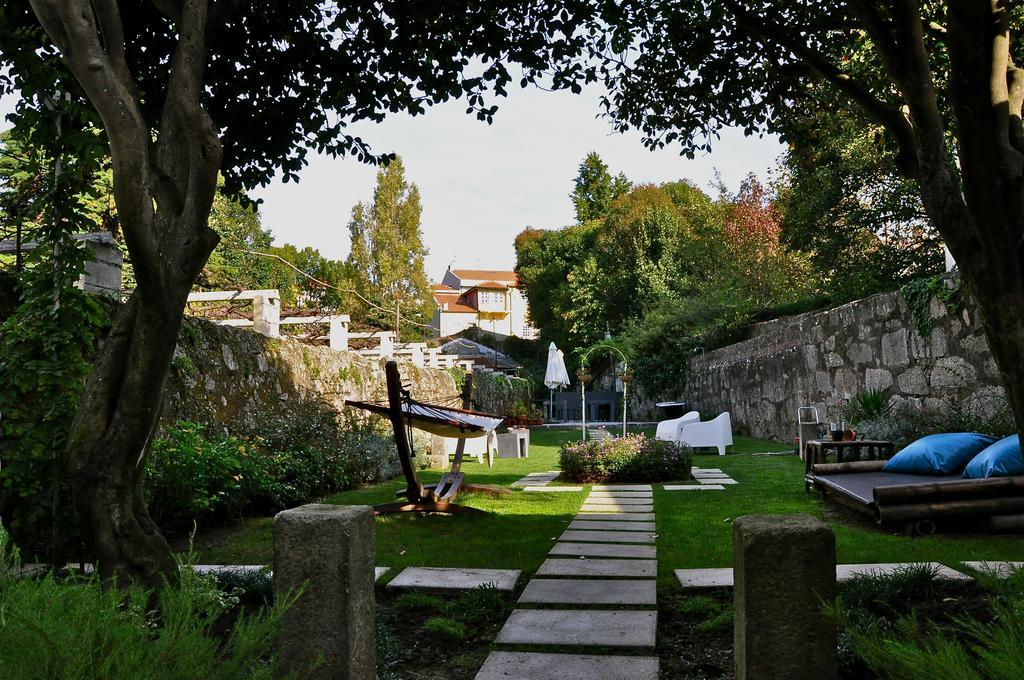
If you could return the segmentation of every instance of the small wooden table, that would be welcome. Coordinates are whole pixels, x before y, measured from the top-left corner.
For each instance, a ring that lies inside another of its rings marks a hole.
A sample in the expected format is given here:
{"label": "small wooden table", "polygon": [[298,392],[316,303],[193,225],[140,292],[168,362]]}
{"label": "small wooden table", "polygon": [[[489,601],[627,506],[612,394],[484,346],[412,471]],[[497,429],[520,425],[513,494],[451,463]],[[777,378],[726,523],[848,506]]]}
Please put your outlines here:
{"label": "small wooden table", "polygon": [[892,457],[896,451],[892,441],[870,440],[835,441],[827,440],[812,440],[806,443],[805,454],[805,490],[813,489],[813,465],[828,462],[829,452],[833,450],[836,463],[859,461],[886,460]]}

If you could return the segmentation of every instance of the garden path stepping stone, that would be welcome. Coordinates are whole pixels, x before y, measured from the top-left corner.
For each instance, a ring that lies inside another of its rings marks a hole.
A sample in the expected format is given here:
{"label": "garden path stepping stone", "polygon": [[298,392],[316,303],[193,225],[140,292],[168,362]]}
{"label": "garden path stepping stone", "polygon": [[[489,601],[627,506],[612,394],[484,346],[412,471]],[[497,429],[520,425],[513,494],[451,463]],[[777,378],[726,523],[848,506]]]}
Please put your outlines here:
{"label": "garden path stepping stone", "polygon": [[653,505],[620,505],[592,504],[585,501],[580,510],[582,512],[613,513],[653,513]]}
{"label": "garden path stepping stone", "polygon": [[731,485],[738,484],[738,482],[730,478],[699,478],[695,480],[701,485],[708,484]]}
{"label": "garden path stepping stone", "polygon": [[606,520],[615,521],[654,521],[655,517],[654,513],[645,513],[641,512],[637,513],[603,512],[581,512],[575,516],[575,520],[594,521]]}
{"label": "garden path stepping stone", "polygon": [[518,601],[520,603],[585,605],[590,604],[647,605],[656,605],[656,580],[618,580],[596,579],[583,580],[561,579],[538,579],[530,581]]}
{"label": "garden path stepping stone", "polygon": [[969,561],[963,563],[967,566],[982,572],[993,574],[1001,578],[1005,578],[1013,574],[1016,570],[1024,568],[1024,562],[1009,562],[987,561]]}
{"label": "garden path stepping stone", "polygon": [[664,488],[667,491],[699,491],[720,490],[724,490],[725,486],[718,484],[699,484],[695,485],[665,485]]}
{"label": "garden path stepping stone", "polygon": [[592,577],[653,578],[657,576],[657,561],[644,559],[569,559],[547,558],[537,571],[537,576],[576,577]]}
{"label": "garden path stepping stone", "polygon": [[[890,574],[921,563],[877,563],[875,564],[857,564],[837,565],[836,569],[837,575],[837,581],[845,581],[859,575],[880,574]],[[958,580],[967,580],[971,577],[938,563],[930,562],[925,564],[932,567],[936,571],[939,578]]]}
{"label": "garden path stepping stone", "polygon": [[583,486],[559,486],[537,485],[524,485],[524,492],[579,492],[583,491]]}
{"label": "garden path stepping stone", "polygon": [[549,610],[514,610],[495,641],[500,644],[531,644],[654,648],[656,633],[656,612],[639,611]]}
{"label": "garden path stepping stone", "polygon": [[701,473],[718,473],[722,474],[722,470],[715,468],[711,468],[707,469],[696,467],[692,467],[691,469],[694,474]]}
{"label": "garden path stepping stone", "polygon": [[674,572],[683,589],[694,588],[733,587],[733,568],[705,568],[703,569],[678,569]]}
{"label": "garden path stepping stone", "polygon": [[659,672],[659,660],[651,657],[559,654],[496,651],[491,653],[477,675],[475,680],[592,680],[596,678],[603,680],[657,680]]}
{"label": "garden path stepping stone", "polygon": [[652,486],[648,484],[643,484],[641,485],[594,485],[591,487],[593,491],[652,491]]}
{"label": "garden path stepping stone", "polygon": [[375,567],[375,573],[374,582],[378,581],[383,575],[391,569],[390,567]]}
{"label": "garden path stepping stone", "polygon": [[388,588],[466,589],[474,588],[489,583],[493,583],[498,590],[513,591],[521,570],[449,568],[407,567],[387,584]]}
{"label": "garden path stepping stone", "polygon": [[621,531],[595,531],[567,530],[559,537],[560,541],[616,543],[655,543],[655,537],[654,533]]}
{"label": "garden path stepping stone", "polygon": [[587,521],[582,518],[577,518],[568,525],[568,529],[579,530],[604,530],[627,531],[645,531],[652,532],[656,531],[655,522],[634,522],[612,521]]}
{"label": "garden path stepping stone", "polygon": [[635,492],[603,491],[592,491],[589,496],[589,498],[609,498],[613,499],[622,498],[638,498],[653,499],[653,492]]}
{"label": "garden path stepping stone", "polygon": [[653,502],[648,498],[618,498],[596,497],[592,493],[586,500],[586,504],[599,505],[645,505]]}
{"label": "garden path stepping stone", "polygon": [[651,545],[582,543],[576,542],[560,542],[555,544],[549,553],[550,555],[573,556],[603,557],[649,559],[656,559],[656,547]]}

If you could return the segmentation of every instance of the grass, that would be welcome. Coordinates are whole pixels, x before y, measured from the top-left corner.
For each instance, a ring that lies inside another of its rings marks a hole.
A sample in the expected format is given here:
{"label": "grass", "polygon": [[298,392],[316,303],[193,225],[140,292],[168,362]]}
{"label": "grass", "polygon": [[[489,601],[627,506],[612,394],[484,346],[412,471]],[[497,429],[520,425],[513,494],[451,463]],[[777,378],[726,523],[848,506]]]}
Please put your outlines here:
{"label": "grass", "polygon": [[[815,494],[804,492],[802,463],[795,456],[758,456],[753,453],[789,451],[788,446],[736,436],[736,443],[728,456],[698,453],[693,464],[705,468],[719,468],[740,482],[720,492],[666,492],[656,485],[654,495],[658,534],[659,580],[661,587],[674,586],[673,569],[732,565],[732,522],[741,515],[806,513],[826,520],[836,532],[839,563],[934,561],[947,564],[970,560],[1024,560],[1024,539],[1016,536],[978,535],[940,535],[916,539],[880,529],[854,513],[823,504]],[[581,505],[587,492],[540,493],[516,491],[502,498],[468,493],[458,502],[490,512],[485,517],[401,514],[377,518],[377,564],[392,567],[389,577],[407,566],[450,566],[521,569],[525,578],[531,577]],[[272,518],[257,518],[230,529],[196,539],[200,563],[268,564],[272,556]],[[579,437],[578,430],[533,429],[529,459],[497,459],[491,469],[471,461],[462,466],[470,482],[507,486],[529,472],[557,470],[559,445]],[[337,504],[373,504],[390,502],[403,483],[397,480],[340,494],[325,501]],[[436,481],[440,472],[422,472],[421,479],[426,482]]]}

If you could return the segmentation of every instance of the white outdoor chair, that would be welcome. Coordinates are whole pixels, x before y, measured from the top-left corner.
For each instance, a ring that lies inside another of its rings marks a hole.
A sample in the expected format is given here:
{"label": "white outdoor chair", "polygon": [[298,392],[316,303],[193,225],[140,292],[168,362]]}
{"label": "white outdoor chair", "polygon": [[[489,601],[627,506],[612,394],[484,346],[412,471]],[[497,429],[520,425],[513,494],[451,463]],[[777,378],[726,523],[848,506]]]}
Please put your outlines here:
{"label": "white outdoor chair", "polygon": [[705,422],[692,422],[681,426],[679,433],[678,443],[694,448],[705,447],[713,447],[718,449],[719,455],[725,455],[727,446],[733,445],[733,438],[731,428],[731,420],[729,412],[724,412],[713,420]]}
{"label": "white outdoor chair", "polygon": [[658,422],[655,438],[661,440],[671,441],[675,442],[679,440],[680,431],[683,426],[687,424],[699,422],[699,413],[696,411],[691,411],[678,418],[664,421]]}

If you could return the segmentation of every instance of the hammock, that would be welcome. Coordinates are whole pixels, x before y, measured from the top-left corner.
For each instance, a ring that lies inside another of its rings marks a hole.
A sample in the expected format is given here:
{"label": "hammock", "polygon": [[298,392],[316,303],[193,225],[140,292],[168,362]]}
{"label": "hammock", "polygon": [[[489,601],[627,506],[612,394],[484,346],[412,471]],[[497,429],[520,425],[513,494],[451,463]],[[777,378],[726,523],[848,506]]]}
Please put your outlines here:
{"label": "hammock", "polygon": [[[472,438],[484,436],[493,431],[504,420],[498,416],[466,410],[423,403],[409,399],[402,403],[403,420],[409,423],[412,427],[445,437],[458,438]],[[367,402],[346,400],[345,404],[385,416],[390,416],[390,411],[388,405]]]}

